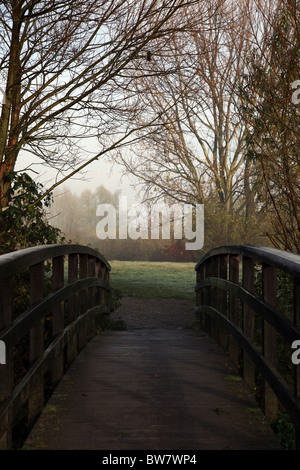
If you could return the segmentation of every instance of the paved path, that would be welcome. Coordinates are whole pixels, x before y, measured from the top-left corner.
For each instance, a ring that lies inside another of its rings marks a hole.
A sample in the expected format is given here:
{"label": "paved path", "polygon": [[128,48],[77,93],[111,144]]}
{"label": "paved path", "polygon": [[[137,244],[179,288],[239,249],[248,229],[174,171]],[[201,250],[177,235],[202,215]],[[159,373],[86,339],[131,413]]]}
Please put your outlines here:
{"label": "paved path", "polygon": [[27,449],[49,449],[148,450],[217,450],[230,449],[234,450],[279,449],[277,440],[241,382],[234,380],[235,374],[227,358],[216,344],[204,333],[180,326],[176,323],[148,328],[132,328],[127,331],[112,332],[96,336],[85,348],[71,366],[54,393],[26,443]]}

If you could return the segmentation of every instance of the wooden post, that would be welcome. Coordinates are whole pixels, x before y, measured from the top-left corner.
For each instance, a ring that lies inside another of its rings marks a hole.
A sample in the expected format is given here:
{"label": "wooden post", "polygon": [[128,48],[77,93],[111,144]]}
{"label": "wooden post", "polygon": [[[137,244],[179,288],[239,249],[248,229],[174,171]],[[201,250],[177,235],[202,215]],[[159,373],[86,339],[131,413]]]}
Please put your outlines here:
{"label": "wooden post", "polygon": [[[198,289],[196,292],[196,306],[200,306],[203,305],[203,289]],[[203,277],[203,269],[202,265],[197,269],[196,274],[196,284],[202,281]],[[197,317],[201,326],[202,326],[202,316],[204,315],[197,314]]]}
{"label": "wooden post", "polygon": [[[226,291],[220,289],[218,297],[218,309],[223,315],[227,316],[228,312],[227,311],[227,300],[228,296]],[[219,262],[219,277],[222,279],[227,280],[228,255],[220,255]],[[219,334],[219,343],[224,349],[228,349],[228,335],[227,331],[223,328],[221,328]]]}
{"label": "wooden post", "polygon": [[[95,277],[95,258],[89,256],[88,259],[88,277]],[[93,287],[88,289],[88,304],[89,308],[92,308],[95,304],[95,287],[94,289]]]}
{"label": "wooden post", "polygon": [[[276,268],[274,267],[263,264],[263,298],[265,302],[272,306],[276,306],[277,302],[277,283]],[[277,340],[276,331],[268,322],[264,321],[263,324],[263,352],[266,359],[275,367],[277,367]],[[267,418],[273,420],[277,419],[278,413],[278,400],[275,394],[267,382],[264,380],[264,411]]]}
{"label": "wooden post", "polygon": [[[109,280],[109,271],[104,263],[101,263],[100,274],[101,279],[108,282]],[[100,299],[100,303],[101,305],[105,305],[107,301],[107,293],[106,289],[102,288],[101,287]]]}
{"label": "wooden post", "polygon": [[[88,255],[82,254],[79,257],[79,278],[84,280],[87,276],[88,272]],[[87,307],[87,292],[88,291],[84,290],[80,292],[79,300],[80,299],[79,303],[80,305],[80,314],[84,313],[86,311]]]}
{"label": "wooden post", "polygon": [[[255,260],[247,257],[243,257],[243,287],[250,293],[254,293],[254,276]],[[244,302],[243,309],[243,330],[246,337],[252,342],[254,338],[255,320],[254,313],[250,307]],[[246,383],[250,389],[254,390],[255,386],[255,366],[253,362],[244,351],[243,360],[244,364],[243,375]]]}
{"label": "wooden post", "polygon": [[[205,278],[207,278],[211,277],[211,270],[212,268],[211,263],[211,259],[209,259],[205,261]],[[205,304],[209,306],[211,305],[211,287],[205,287]],[[210,335],[211,333],[211,319],[207,314],[205,317],[205,328]]]}
{"label": "wooden post", "polygon": [[[229,255],[229,280],[235,284],[239,284],[239,255]],[[232,294],[230,294],[229,299],[229,319],[233,324],[238,326],[238,299]],[[237,341],[230,334],[229,341],[229,355],[233,362],[236,367],[239,368],[239,345]]]}
{"label": "wooden post", "polygon": [[[80,324],[78,340],[79,350],[80,350],[86,345],[87,339],[87,321],[86,317]],[[87,277],[88,269],[88,255],[79,255],[79,279],[83,279]],[[87,308],[87,293],[85,289],[79,293],[79,313],[82,314],[86,312]]]}
{"label": "wooden post", "polygon": [[[0,281],[0,331],[11,323],[13,318],[14,304],[14,277],[10,277]],[[13,389],[14,374],[13,351],[13,347],[9,347],[5,344],[5,363],[0,364],[0,403],[9,397]],[[0,450],[10,449],[12,444],[12,417],[10,411],[5,418],[5,431],[0,433]]]}
{"label": "wooden post", "polygon": [[[75,282],[78,278],[78,255],[76,254],[69,254],[68,259],[68,283],[70,283]],[[68,320],[71,321],[75,319],[77,315],[78,311],[77,295],[73,295],[68,301]]]}
{"label": "wooden post", "polygon": [[[29,427],[31,427],[43,409],[44,403],[44,378],[42,374],[39,374],[34,377],[30,385],[30,391],[28,403],[28,415]],[[41,262],[30,267],[30,295],[31,305],[32,305],[42,300],[44,293],[44,262]],[[41,356],[44,350],[44,317],[30,330],[30,363],[32,363]]]}
{"label": "wooden post", "polygon": [[[219,342],[219,328],[218,321],[219,320],[211,318],[211,334],[213,339],[217,342]],[[211,277],[215,277],[218,278],[219,274],[219,260],[218,256],[214,256],[212,259],[211,264]],[[214,308],[218,309],[218,303],[219,289],[216,287],[211,287],[211,303],[210,305]]]}
{"label": "wooden post", "polygon": [[[78,254],[68,254],[68,284],[76,281],[78,277]],[[74,334],[69,340],[67,347],[67,364],[69,365],[75,358],[77,354],[78,350],[78,335]],[[71,297],[67,300],[68,311],[67,316],[69,324],[77,317],[78,309],[78,299],[76,294]]]}
{"label": "wooden post", "polygon": [[[52,263],[52,282],[53,290],[59,289],[64,286],[64,256],[61,256],[53,258]],[[52,333],[53,337],[59,335],[64,329],[64,309],[61,303],[54,308],[53,313]],[[60,352],[54,360],[52,367],[52,384],[55,385],[59,382],[63,375],[64,365],[64,357],[63,352]]]}
{"label": "wooden post", "polygon": [[[105,289],[101,287],[96,287],[95,290],[95,305],[99,307],[102,303],[105,304]],[[105,265],[99,259],[95,259],[95,277],[102,280],[104,276]],[[99,324],[99,319],[101,325],[101,318],[97,316],[93,316],[93,318],[90,318],[89,325],[89,336],[91,337],[95,334],[95,330],[98,328]]]}
{"label": "wooden post", "polygon": [[[100,260],[96,259],[95,262],[95,277],[101,279],[102,274],[101,269],[101,264],[102,264]],[[96,305],[100,305],[101,303],[101,288],[96,287],[95,299],[95,303]]]}
{"label": "wooden post", "polygon": [[[200,305],[206,305],[207,303],[206,288],[202,288],[200,292]],[[204,280],[205,278],[206,269],[205,268],[205,263],[202,263],[200,267],[200,280]],[[200,320],[200,324],[201,328],[205,329],[206,323],[206,321],[205,314],[202,314]]]}

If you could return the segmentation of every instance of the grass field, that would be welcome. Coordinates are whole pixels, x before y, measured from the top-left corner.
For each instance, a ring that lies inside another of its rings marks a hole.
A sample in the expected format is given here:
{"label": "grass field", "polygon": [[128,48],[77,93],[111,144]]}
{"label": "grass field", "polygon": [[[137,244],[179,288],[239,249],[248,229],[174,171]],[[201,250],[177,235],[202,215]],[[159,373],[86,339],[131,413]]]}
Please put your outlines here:
{"label": "grass field", "polygon": [[140,298],[169,298],[188,299],[195,300],[194,288],[196,280],[196,274],[194,270],[195,264],[193,263],[158,262],[118,261],[110,261],[112,269],[110,277],[112,286],[120,290],[123,296],[132,296]]}

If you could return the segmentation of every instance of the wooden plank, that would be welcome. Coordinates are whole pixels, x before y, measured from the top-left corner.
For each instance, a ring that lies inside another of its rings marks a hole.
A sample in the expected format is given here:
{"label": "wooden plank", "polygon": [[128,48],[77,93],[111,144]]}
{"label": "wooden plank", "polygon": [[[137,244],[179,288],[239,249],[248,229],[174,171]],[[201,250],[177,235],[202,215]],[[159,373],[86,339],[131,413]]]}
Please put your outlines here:
{"label": "wooden plank", "polygon": [[[95,277],[96,268],[95,265],[95,258],[89,256],[88,259],[88,277]],[[95,303],[95,288],[89,288],[88,291],[88,307],[91,308]]]}
{"label": "wooden plank", "polygon": [[[80,279],[84,279],[87,277],[88,273],[88,256],[86,255],[80,255],[79,258],[79,277]],[[80,312],[81,314],[85,312],[87,308],[87,292],[86,290],[82,290],[79,295]]]}
{"label": "wooden plank", "polygon": [[[52,277],[53,285],[52,283],[53,290],[59,289],[64,286],[64,257],[60,256],[53,259],[52,270]],[[53,313],[53,336],[59,333],[63,330],[64,326],[63,310],[63,306],[61,304],[54,308]]]}
{"label": "wooden plank", "polygon": [[[209,259],[205,261],[204,267],[205,279],[211,277],[211,259]],[[205,304],[206,305],[211,305],[211,289],[209,286],[204,288]],[[205,316],[205,329],[210,335],[211,333],[211,319],[209,316]]]}

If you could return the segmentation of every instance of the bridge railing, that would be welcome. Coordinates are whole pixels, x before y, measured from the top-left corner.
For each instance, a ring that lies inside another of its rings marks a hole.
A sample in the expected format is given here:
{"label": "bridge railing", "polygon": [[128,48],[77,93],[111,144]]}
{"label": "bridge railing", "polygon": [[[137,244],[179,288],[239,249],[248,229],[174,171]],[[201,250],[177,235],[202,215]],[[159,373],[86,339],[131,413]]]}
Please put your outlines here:
{"label": "bridge railing", "polygon": [[44,407],[46,397],[62,378],[64,372],[79,352],[96,332],[98,318],[108,313],[108,298],[110,265],[102,255],[88,246],[71,245],[48,245],[29,248],[6,254],[0,256],[0,343],[1,347],[0,366],[0,449],[11,449],[15,426],[20,429],[20,424],[25,420],[25,428],[29,431]]}
{"label": "bridge railing", "polygon": [[195,312],[199,316],[201,324],[227,352],[251,390],[260,390],[260,399],[266,417],[271,420],[277,420],[280,405],[285,414],[289,415],[295,427],[296,449],[300,447],[300,262],[300,256],[272,248],[247,245],[232,245],[213,249],[202,257],[196,265],[196,305]]}

